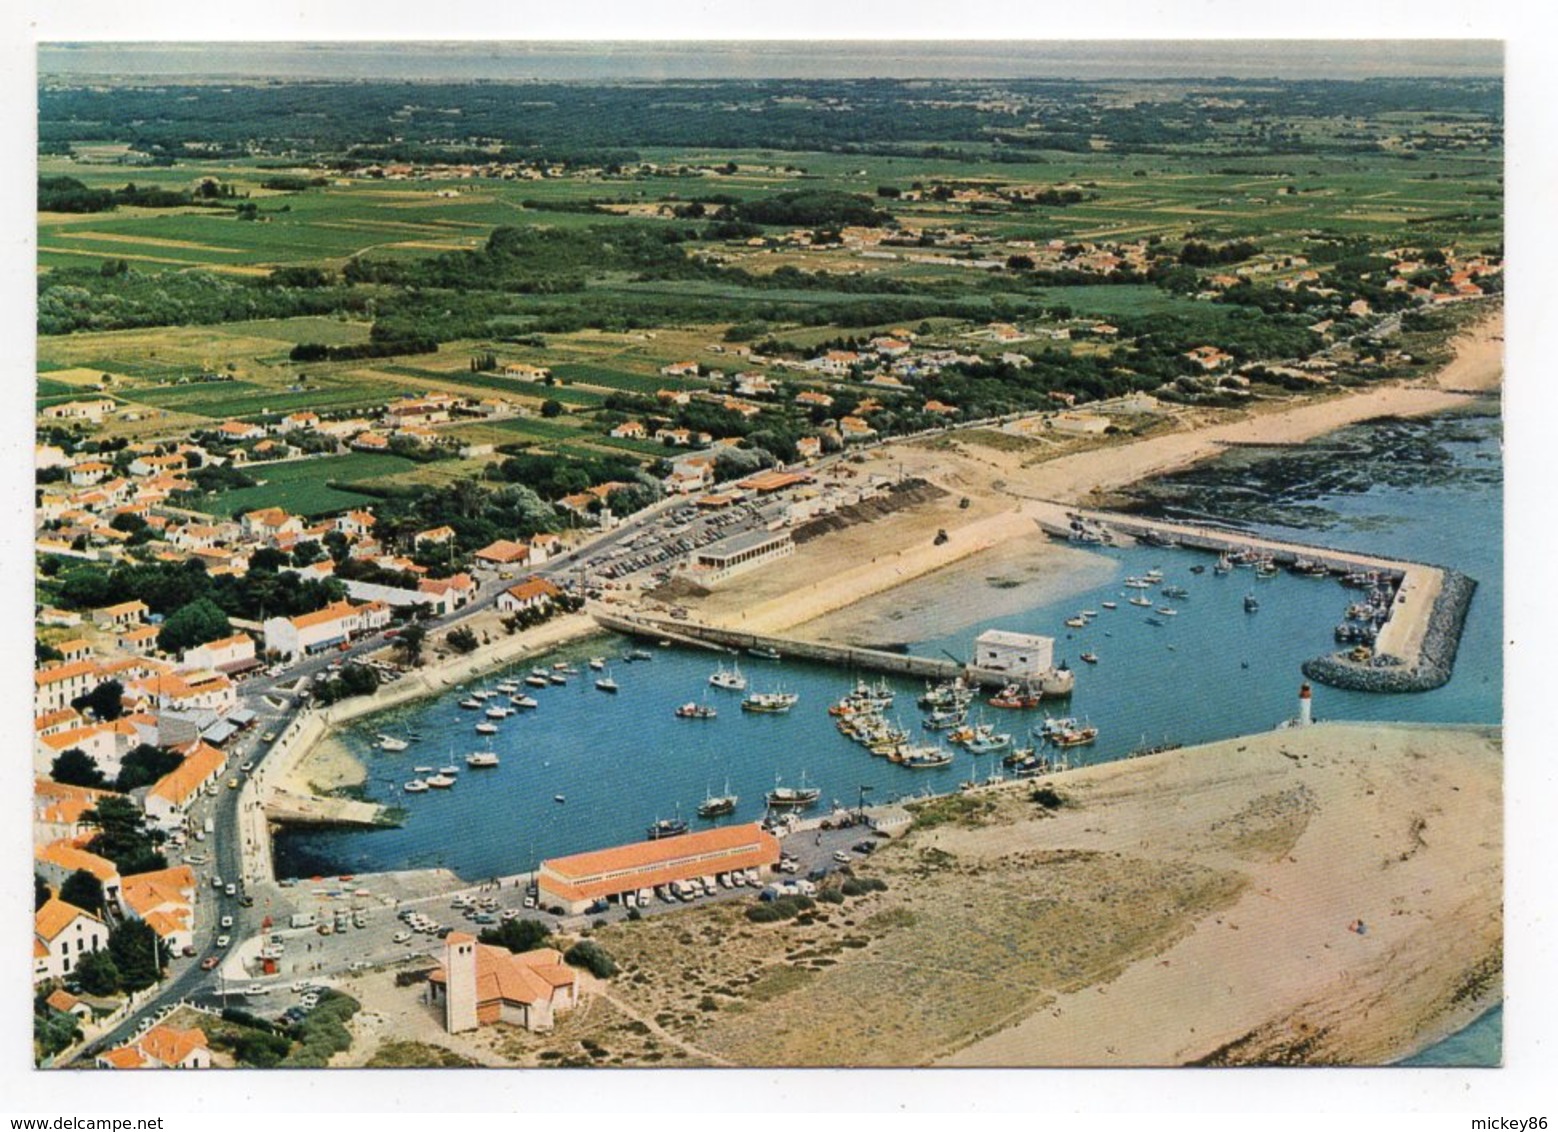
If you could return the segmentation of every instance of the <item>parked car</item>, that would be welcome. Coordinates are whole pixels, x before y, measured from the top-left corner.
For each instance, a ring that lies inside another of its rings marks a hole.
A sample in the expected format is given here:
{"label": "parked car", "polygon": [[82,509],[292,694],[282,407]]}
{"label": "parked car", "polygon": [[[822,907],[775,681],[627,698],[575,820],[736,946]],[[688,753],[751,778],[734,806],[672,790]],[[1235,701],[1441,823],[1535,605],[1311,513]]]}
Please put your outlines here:
{"label": "parked car", "polygon": [[229,936],[224,934],[225,935],[219,935],[216,941],[216,946],[219,948],[224,948],[228,947],[231,941]]}
{"label": "parked car", "polygon": [[224,929],[229,929],[233,927],[233,918],[229,915],[225,915],[220,918],[220,922],[219,926]]}
{"label": "parked car", "polygon": [[216,968],[219,962],[219,957],[213,955],[207,957],[200,962],[200,969],[204,971],[210,971]]}

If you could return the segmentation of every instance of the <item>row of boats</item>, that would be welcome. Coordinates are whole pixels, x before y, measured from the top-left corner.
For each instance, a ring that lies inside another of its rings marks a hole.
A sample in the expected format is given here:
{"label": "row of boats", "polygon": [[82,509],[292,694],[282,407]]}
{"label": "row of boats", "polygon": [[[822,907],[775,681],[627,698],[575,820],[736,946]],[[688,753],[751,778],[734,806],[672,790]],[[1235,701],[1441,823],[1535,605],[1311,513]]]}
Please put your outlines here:
{"label": "row of boats", "polygon": [[[448,765],[436,769],[429,766],[414,767],[414,773],[419,775],[404,784],[403,791],[412,794],[452,788],[458,780],[460,769],[457,765]],[[491,751],[476,751],[468,755],[465,760],[466,766],[471,769],[496,768],[500,761],[496,753]]]}

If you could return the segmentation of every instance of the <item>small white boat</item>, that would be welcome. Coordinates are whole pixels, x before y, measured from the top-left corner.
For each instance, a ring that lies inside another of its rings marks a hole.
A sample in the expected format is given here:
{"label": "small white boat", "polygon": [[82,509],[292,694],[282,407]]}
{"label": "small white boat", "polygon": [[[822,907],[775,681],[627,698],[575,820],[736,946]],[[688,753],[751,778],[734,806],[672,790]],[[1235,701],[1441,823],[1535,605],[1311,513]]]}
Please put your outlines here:
{"label": "small white boat", "polygon": [[399,752],[408,749],[409,745],[408,741],[380,733],[377,746],[384,751]]}
{"label": "small white boat", "polygon": [[717,671],[709,677],[709,685],[726,690],[743,691],[747,688],[747,679],[740,671],[738,663],[730,669],[726,669],[722,664]]}
{"label": "small white boat", "polygon": [[426,775],[434,772],[434,768],[430,766],[417,766],[413,768],[415,774],[420,775]]}
{"label": "small white boat", "polygon": [[1102,601],[1100,604],[1103,609],[1109,610],[1113,610],[1117,609],[1117,603],[1113,601]]}
{"label": "small white boat", "polygon": [[497,734],[499,729],[497,725],[491,722],[483,722],[476,725],[475,730],[478,734],[489,735]]}
{"label": "small white boat", "polygon": [[510,703],[516,708],[530,710],[536,709],[539,705],[538,701],[529,695],[521,694],[510,697]]}
{"label": "small white boat", "polygon": [[563,794],[555,794],[554,797],[554,802],[560,803],[565,803],[566,799]]}
{"label": "small white boat", "polygon": [[549,686],[551,682],[546,675],[538,675],[532,674],[524,678],[524,683],[532,687],[544,688]]}
{"label": "small white boat", "polygon": [[1140,607],[1151,607],[1153,603],[1149,599],[1144,596],[1139,595],[1129,599],[1129,604]]}
{"label": "small white boat", "polygon": [[518,691],[519,686],[517,682],[513,680],[505,680],[496,684],[496,690],[501,693],[506,694],[512,694]]}
{"label": "small white boat", "polygon": [[609,693],[615,693],[619,691],[619,686],[612,677],[608,674],[595,681],[595,687],[599,690]]}
{"label": "small white boat", "polygon": [[506,719],[509,715],[513,714],[513,709],[505,706],[494,706],[486,709],[485,715],[490,719]]}
{"label": "small white boat", "polygon": [[568,681],[567,674],[561,671],[556,671],[548,675],[548,680],[550,684],[557,685],[566,685]]}
{"label": "small white boat", "polygon": [[491,751],[478,751],[468,755],[465,760],[468,767],[473,768],[491,768],[499,765],[499,759],[496,753]]}
{"label": "small white boat", "polygon": [[459,774],[460,768],[454,765],[450,765],[439,768],[439,774],[445,776],[455,776]]}
{"label": "small white boat", "polygon": [[425,786],[429,788],[444,789],[450,788],[454,785],[456,780],[450,776],[442,774],[435,774],[425,779]]}
{"label": "small white boat", "polygon": [[589,668],[596,671],[601,671],[605,669],[606,662],[603,657],[593,657],[588,660]]}
{"label": "small white boat", "polygon": [[429,788],[428,783],[420,779],[414,779],[404,784],[403,791],[409,793],[417,793],[426,792]]}
{"label": "small white boat", "polygon": [[1156,611],[1158,614],[1166,616],[1176,616],[1178,611],[1170,607],[1164,606],[1166,607],[1159,607]]}
{"label": "small white boat", "polygon": [[493,690],[481,689],[471,693],[471,698],[484,702],[496,694]]}
{"label": "small white boat", "polygon": [[459,707],[469,710],[478,710],[482,708],[483,702],[473,696],[469,696],[459,702]]}

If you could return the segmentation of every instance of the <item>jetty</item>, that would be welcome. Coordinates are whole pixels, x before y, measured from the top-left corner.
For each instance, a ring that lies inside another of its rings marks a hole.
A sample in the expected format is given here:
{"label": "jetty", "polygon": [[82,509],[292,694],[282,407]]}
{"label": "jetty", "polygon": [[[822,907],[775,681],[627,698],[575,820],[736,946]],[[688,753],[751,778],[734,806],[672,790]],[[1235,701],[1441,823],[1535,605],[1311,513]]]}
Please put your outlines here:
{"label": "jetty", "polygon": [[1049,500],[1037,509],[1036,522],[1050,537],[1097,543],[1122,538],[1157,546],[1175,546],[1221,554],[1250,549],[1269,556],[1278,566],[1290,566],[1304,559],[1337,575],[1370,571],[1391,582],[1396,592],[1387,618],[1380,627],[1368,660],[1355,660],[1347,653],[1328,654],[1304,662],[1303,673],[1318,682],[1353,690],[1387,692],[1425,691],[1442,686],[1451,676],[1462,627],[1476,587],[1475,580],[1443,567],[1318,546],[1300,545],[1209,526],[1082,509]]}
{"label": "jetty", "polygon": [[626,635],[651,640],[666,640],[724,651],[772,650],[787,658],[803,659],[855,669],[932,680],[962,679],[977,686],[1000,688],[1011,682],[1011,674],[987,670],[948,659],[929,658],[871,648],[813,642],[646,616],[594,609],[590,613],[601,627]]}

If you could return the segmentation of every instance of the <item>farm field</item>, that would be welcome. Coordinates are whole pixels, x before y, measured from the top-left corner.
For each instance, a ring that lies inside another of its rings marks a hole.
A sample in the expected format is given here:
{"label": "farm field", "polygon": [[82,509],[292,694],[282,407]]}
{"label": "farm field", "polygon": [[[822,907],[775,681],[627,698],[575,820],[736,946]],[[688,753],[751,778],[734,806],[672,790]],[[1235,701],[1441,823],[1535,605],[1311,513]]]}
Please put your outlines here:
{"label": "farm field", "polygon": [[374,497],[350,490],[353,484],[375,482],[418,467],[413,461],[393,455],[362,453],[351,453],[346,455],[300,460],[254,467],[248,470],[251,478],[264,481],[256,486],[223,492],[213,497],[207,504],[213,513],[225,516],[265,507],[280,507],[292,513],[307,516],[321,515],[371,503]]}

